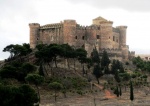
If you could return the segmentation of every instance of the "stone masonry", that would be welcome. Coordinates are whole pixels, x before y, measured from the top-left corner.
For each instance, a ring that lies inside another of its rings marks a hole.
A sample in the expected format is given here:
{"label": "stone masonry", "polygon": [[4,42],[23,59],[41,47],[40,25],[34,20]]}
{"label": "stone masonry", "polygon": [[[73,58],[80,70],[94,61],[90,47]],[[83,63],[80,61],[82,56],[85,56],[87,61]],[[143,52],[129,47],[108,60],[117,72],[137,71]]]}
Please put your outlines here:
{"label": "stone masonry", "polygon": [[[87,51],[89,57],[94,47],[95,48],[96,47],[99,52],[100,56],[102,54],[103,50],[106,50],[108,53],[110,58],[113,59],[119,59],[120,61],[124,60],[128,60],[130,56],[131,57],[134,56],[133,52],[130,53],[129,51],[129,47],[130,46],[126,45],[126,34],[127,26],[122,26],[112,27],[113,22],[111,21],[109,21],[101,17],[96,17],[98,18],[93,19],[93,24],[89,26],[82,26],[78,24],[77,24],[75,20],[65,20],[62,22],[53,24],[49,24],[41,26],[37,23],[31,23],[29,24],[30,30],[30,44],[31,48],[35,48],[36,45],[41,43],[45,44],[49,44],[53,43],[62,44],[67,43],[72,46],[76,48],[80,47],[84,47]],[[132,53],[132,56],[129,55]]]}

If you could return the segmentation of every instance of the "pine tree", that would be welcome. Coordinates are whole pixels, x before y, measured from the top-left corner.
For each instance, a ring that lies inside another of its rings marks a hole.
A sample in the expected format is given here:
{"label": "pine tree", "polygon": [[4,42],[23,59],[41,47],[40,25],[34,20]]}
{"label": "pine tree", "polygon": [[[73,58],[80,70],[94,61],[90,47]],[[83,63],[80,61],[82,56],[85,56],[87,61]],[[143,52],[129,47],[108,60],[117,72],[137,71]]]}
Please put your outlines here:
{"label": "pine tree", "polygon": [[106,51],[104,50],[102,55],[101,64],[102,69],[104,69],[106,66],[107,68],[110,62],[110,60]]}
{"label": "pine tree", "polygon": [[119,83],[121,81],[119,76],[119,72],[117,70],[115,73],[114,79],[115,77],[115,80]]}
{"label": "pine tree", "polygon": [[114,95],[115,93],[118,98],[120,94],[119,91],[118,86],[117,86],[114,92]]}
{"label": "pine tree", "polygon": [[117,95],[116,93],[117,97],[119,97],[119,93],[120,95],[119,90],[117,85]]}
{"label": "pine tree", "polygon": [[95,63],[99,64],[100,62],[100,60],[98,52],[96,48],[94,48],[91,54],[92,59],[93,63]]}
{"label": "pine tree", "polygon": [[130,100],[133,101],[134,99],[133,88],[132,81],[130,81]]}
{"label": "pine tree", "polygon": [[103,74],[99,65],[95,65],[94,68],[93,73],[95,76],[98,82],[99,85],[99,79]]}

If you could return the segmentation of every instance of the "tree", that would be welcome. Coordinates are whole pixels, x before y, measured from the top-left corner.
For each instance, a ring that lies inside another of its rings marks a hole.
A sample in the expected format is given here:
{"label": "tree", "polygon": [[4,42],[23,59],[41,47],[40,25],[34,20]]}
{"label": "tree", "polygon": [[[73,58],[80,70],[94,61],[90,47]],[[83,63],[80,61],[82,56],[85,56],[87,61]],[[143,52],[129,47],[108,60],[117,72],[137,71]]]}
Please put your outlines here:
{"label": "tree", "polygon": [[42,64],[40,64],[38,71],[39,69],[39,75],[44,76],[44,73]]}
{"label": "tree", "polygon": [[120,78],[118,70],[117,72],[116,70],[115,75],[114,77],[117,82],[120,83],[121,79]]}
{"label": "tree", "polygon": [[110,71],[107,65],[104,69],[104,74],[110,74]]}
{"label": "tree", "polygon": [[127,84],[131,78],[130,74],[126,72],[124,73],[119,73],[119,77],[120,77],[125,88],[125,92],[126,90],[126,88]]}
{"label": "tree", "polygon": [[62,56],[63,52],[63,50],[61,46],[59,45],[51,45],[53,44],[49,45],[50,53],[51,57],[52,56],[55,63],[55,67],[57,68],[57,56]]}
{"label": "tree", "polygon": [[54,90],[55,94],[55,102],[56,100],[57,94],[56,96],[57,91],[61,90],[63,88],[62,84],[61,84],[57,82],[53,82],[49,84],[49,88]]}
{"label": "tree", "polygon": [[40,103],[40,98],[39,87],[38,86],[44,82],[44,77],[37,74],[28,74],[25,78],[26,81],[31,83],[35,84],[35,85],[37,89],[39,100]]}
{"label": "tree", "polygon": [[10,58],[14,57],[14,46],[15,45],[11,44],[7,46],[3,49],[3,52],[10,52]]}
{"label": "tree", "polygon": [[49,67],[50,65],[51,71],[52,69],[52,68],[50,64],[48,63],[52,62],[53,57],[52,57],[51,53],[50,48],[48,45],[42,44],[40,44],[35,47],[39,50],[35,52],[35,57],[38,58],[37,63],[39,63],[41,66],[42,64],[43,70],[45,73],[46,74],[48,75],[46,68],[44,67],[46,63]]}
{"label": "tree", "polygon": [[60,45],[63,50],[62,49],[63,53],[62,51],[62,56],[67,60],[68,68],[70,68],[70,66],[68,60],[68,59],[72,57],[72,53],[73,49],[70,45],[66,44],[61,44],[63,45]]}
{"label": "tree", "polygon": [[17,74],[16,68],[10,65],[7,65],[1,69],[0,72],[0,76],[2,79],[7,78],[13,78],[18,79],[18,72]]}
{"label": "tree", "polygon": [[10,52],[10,59],[14,58],[15,57],[19,57],[21,62],[22,62],[21,57],[21,56],[25,56],[33,51],[30,49],[30,45],[25,43],[22,45],[17,44],[15,45],[11,44],[7,46],[3,49],[3,52]]}
{"label": "tree", "polygon": [[116,93],[117,97],[119,97],[119,93],[120,95],[119,90],[117,85],[117,95]]}
{"label": "tree", "polygon": [[132,81],[130,81],[130,100],[133,101],[134,99],[133,88]]}
{"label": "tree", "polygon": [[114,95],[115,93],[118,98],[120,94],[119,91],[118,86],[117,86],[114,91]]}
{"label": "tree", "polygon": [[121,98],[122,94],[121,85],[119,88],[119,94]]}
{"label": "tree", "polygon": [[23,63],[21,67],[24,73],[26,74],[31,73],[36,71],[36,67],[32,64],[30,63]]}
{"label": "tree", "polygon": [[93,73],[95,76],[98,82],[99,85],[99,79],[103,74],[99,65],[95,65],[94,68]]}
{"label": "tree", "polygon": [[93,63],[95,63],[100,64],[100,60],[98,52],[96,48],[94,48],[91,54],[91,56]]}
{"label": "tree", "polygon": [[107,68],[110,62],[110,60],[106,51],[104,50],[102,55],[101,64],[102,69],[104,69],[106,66]]}
{"label": "tree", "polygon": [[119,69],[120,67],[119,71],[120,69],[120,73],[124,73],[125,72],[123,66],[121,62],[120,65]]}

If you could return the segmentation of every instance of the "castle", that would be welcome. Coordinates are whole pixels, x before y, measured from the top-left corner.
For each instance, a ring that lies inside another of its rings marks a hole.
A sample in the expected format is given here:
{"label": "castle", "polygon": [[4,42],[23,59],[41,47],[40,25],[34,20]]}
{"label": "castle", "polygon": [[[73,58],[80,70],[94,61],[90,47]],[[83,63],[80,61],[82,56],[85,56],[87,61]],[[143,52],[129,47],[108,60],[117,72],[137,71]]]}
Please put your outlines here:
{"label": "castle", "polygon": [[111,21],[109,21],[101,17],[96,17],[98,18],[93,19],[93,24],[89,26],[82,26],[78,24],[77,24],[75,20],[65,20],[62,22],[53,24],[49,24],[41,26],[37,23],[31,23],[29,24],[30,30],[30,44],[31,48],[35,48],[36,45],[41,43],[45,44],[49,44],[53,43],[62,44],[67,43],[72,46],[76,48],[80,47],[84,47],[87,52],[88,52],[88,56],[90,56],[90,53],[94,50],[92,49],[96,47],[100,55],[102,54],[103,50],[106,50],[109,55],[110,58],[113,59],[117,59],[121,61],[123,60],[127,60],[135,55],[135,52],[129,52],[129,47],[130,46],[126,45],[126,34],[127,26],[122,26],[112,27],[113,22]]}

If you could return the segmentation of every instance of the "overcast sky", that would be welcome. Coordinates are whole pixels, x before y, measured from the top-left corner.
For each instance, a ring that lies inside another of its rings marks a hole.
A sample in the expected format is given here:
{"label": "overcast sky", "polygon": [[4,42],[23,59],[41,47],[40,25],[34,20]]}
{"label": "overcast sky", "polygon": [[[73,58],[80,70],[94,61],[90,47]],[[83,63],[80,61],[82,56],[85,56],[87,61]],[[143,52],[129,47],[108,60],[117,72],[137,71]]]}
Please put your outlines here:
{"label": "overcast sky", "polygon": [[0,0],[0,60],[7,58],[9,55],[9,53],[2,52],[3,48],[10,44],[16,44],[29,43],[29,28],[28,24],[31,23],[38,23],[42,25],[46,24],[55,23],[62,21],[65,19],[75,19],[79,24],[84,25],[88,25],[92,24],[92,19],[96,18],[96,17],[100,16],[106,19],[114,22],[113,24],[114,28],[115,26],[124,25],[128,26],[127,31],[127,45],[129,45],[130,52],[131,51],[136,51],[136,54],[149,54],[150,52],[150,0]]}

